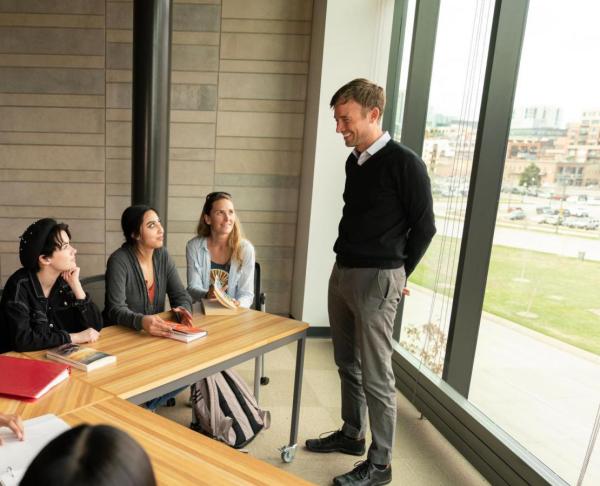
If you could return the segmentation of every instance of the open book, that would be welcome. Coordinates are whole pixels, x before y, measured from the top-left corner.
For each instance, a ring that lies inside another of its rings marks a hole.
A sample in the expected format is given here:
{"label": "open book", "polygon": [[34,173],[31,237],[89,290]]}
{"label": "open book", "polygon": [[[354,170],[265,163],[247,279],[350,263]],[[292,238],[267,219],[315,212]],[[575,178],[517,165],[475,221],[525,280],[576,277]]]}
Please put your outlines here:
{"label": "open book", "polygon": [[48,414],[24,421],[25,441],[19,441],[13,433],[7,428],[0,429],[3,444],[0,448],[0,486],[17,486],[25,473],[29,465],[41,450],[53,439],[71,427],[53,414]]}
{"label": "open book", "polygon": [[208,316],[217,315],[233,315],[239,312],[237,308],[233,309],[225,307],[219,303],[219,301],[215,299],[208,299],[205,298],[201,299],[203,313]]}
{"label": "open book", "polygon": [[237,310],[238,308],[233,298],[228,295],[217,282],[215,282],[214,289],[214,294],[217,300],[223,307],[234,310]]}
{"label": "open book", "polygon": [[203,310],[205,315],[231,315],[238,312],[239,308],[234,299],[227,294],[221,285],[219,280],[216,280],[212,288],[215,298],[211,299],[205,298],[201,299]]}
{"label": "open book", "polygon": [[47,350],[46,357],[49,359],[70,365],[78,369],[89,372],[106,365],[111,364],[116,362],[116,356],[91,348],[85,347],[72,343],[68,343],[58,347]]}

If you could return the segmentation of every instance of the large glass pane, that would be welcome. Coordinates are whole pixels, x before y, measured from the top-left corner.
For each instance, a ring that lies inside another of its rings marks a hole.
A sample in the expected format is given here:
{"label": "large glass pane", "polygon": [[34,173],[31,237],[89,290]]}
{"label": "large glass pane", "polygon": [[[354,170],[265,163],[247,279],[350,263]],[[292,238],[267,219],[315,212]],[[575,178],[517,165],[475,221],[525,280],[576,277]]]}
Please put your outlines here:
{"label": "large glass pane", "polygon": [[422,363],[436,373],[441,374],[443,366],[459,250],[477,127],[493,9],[493,0],[443,0],[440,7],[423,153],[432,184],[437,233],[426,255],[409,280],[410,296],[405,301],[400,338],[400,345],[415,355]]}
{"label": "large glass pane", "polygon": [[402,126],[407,84],[413,33],[415,12],[416,0],[407,0],[406,20],[404,30],[402,51],[399,86],[397,101],[396,120],[394,121],[393,136],[395,140],[400,141],[400,137]]}
{"label": "large glass pane", "polygon": [[[521,61],[492,254],[469,399],[495,422],[572,485],[577,481],[588,444],[600,398],[600,203],[599,173],[600,156],[600,70],[595,60],[600,39],[597,21],[600,16],[600,3],[589,1],[531,0]],[[600,468],[590,465],[585,484],[600,484]]]}

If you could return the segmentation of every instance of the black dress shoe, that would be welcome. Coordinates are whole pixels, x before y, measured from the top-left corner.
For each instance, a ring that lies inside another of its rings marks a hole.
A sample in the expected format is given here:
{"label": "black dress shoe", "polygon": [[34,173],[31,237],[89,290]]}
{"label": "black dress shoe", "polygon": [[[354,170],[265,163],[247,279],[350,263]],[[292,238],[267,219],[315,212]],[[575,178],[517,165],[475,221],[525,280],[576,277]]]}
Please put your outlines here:
{"label": "black dress shoe", "polygon": [[340,429],[339,430],[323,438],[311,439],[306,440],[306,447],[309,451],[322,453],[337,452],[358,456],[365,454],[365,439],[352,439],[345,436]]}
{"label": "black dress shoe", "polygon": [[359,463],[356,466],[353,470],[345,474],[335,477],[333,483],[336,486],[375,486],[384,485],[390,483],[392,479],[392,474],[391,465],[388,465],[384,470],[380,469],[367,460]]}

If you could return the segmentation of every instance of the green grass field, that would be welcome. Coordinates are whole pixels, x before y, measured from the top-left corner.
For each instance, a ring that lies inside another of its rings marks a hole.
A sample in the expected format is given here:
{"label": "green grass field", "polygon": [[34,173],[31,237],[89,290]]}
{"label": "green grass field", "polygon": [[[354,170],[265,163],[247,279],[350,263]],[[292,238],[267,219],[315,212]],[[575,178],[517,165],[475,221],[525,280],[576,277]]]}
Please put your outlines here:
{"label": "green grass field", "polygon": [[[600,356],[600,263],[544,253],[494,245],[488,277],[484,307],[485,311]],[[423,260],[411,276],[410,281],[433,290],[437,263],[441,248],[441,238],[436,236]],[[456,240],[452,241],[447,240],[444,249],[444,262],[455,254],[448,255],[451,246],[456,249],[456,263],[458,259],[459,247]],[[441,275],[440,281],[454,284],[455,277]],[[537,314],[537,318],[523,317],[517,313],[524,311]],[[442,293],[452,293],[452,289],[438,289]],[[513,281],[522,277],[530,282]]]}

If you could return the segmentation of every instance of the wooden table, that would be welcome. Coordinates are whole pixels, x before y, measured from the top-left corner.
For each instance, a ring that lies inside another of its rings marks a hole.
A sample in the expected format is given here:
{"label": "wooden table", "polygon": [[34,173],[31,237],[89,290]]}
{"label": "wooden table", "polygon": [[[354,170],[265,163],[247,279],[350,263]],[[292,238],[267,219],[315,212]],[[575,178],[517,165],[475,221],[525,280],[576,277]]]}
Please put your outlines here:
{"label": "wooden table", "polygon": [[[102,330],[100,340],[93,344],[94,348],[117,356],[117,363],[88,373],[73,370],[74,377],[104,391],[138,404],[195,382],[200,379],[253,358],[256,362],[254,390],[257,398],[260,372],[258,364],[260,356],[267,352],[297,340],[296,363],[290,439],[289,444],[282,447],[281,456],[286,463],[293,460],[296,448],[305,343],[308,324],[263,312],[245,309],[234,315],[216,316],[194,315],[194,325],[206,329],[208,333],[207,337],[188,343],[183,343],[175,340],[155,337],[120,326],[111,326]],[[45,351],[24,353],[31,358],[44,358]]]}
{"label": "wooden table", "polygon": [[97,424],[109,424],[128,432],[139,442],[149,455],[159,484],[170,485],[192,484],[197,485],[229,485],[233,486],[256,485],[274,486],[279,485],[307,485],[312,484],[277,468],[201,435],[160,416],[118,398],[114,398],[62,415],[62,419],[74,426],[82,423]]}

